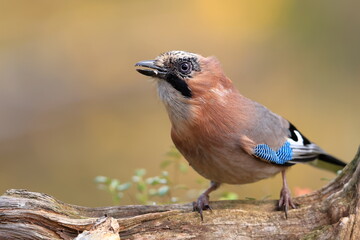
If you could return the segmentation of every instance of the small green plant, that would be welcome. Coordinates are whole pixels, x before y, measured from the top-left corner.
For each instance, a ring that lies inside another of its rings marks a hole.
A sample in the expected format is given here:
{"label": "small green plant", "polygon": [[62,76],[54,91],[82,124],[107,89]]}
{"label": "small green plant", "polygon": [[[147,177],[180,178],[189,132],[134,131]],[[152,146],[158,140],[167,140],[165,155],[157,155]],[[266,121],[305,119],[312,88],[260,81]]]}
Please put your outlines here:
{"label": "small green plant", "polygon": [[170,191],[168,175],[168,171],[162,171],[160,176],[149,177],[145,178],[146,173],[146,169],[136,169],[132,177],[131,181],[126,182],[122,183],[117,179],[113,179],[103,176],[98,176],[94,179],[100,189],[108,191],[112,196],[114,202],[115,202],[117,205],[124,196],[124,192],[130,188],[131,186],[135,186],[136,190],[136,199],[138,203],[143,204],[153,204],[156,202],[151,201],[154,197],[158,197],[161,199],[166,198],[170,200],[170,202],[176,202],[177,199],[170,196]]}
{"label": "small green plant", "polygon": [[157,176],[145,178],[146,173],[146,169],[137,169],[132,179],[133,182],[136,186],[137,191],[136,198],[140,204],[153,204],[156,202],[150,200],[154,198],[154,197],[158,197],[164,199],[171,199],[170,192],[168,173],[167,171],[162,171],[160,176]]}
{"label": "small green plant", "polygon": [[220,196],[219,200],[235,200],[239,199],[238,194],[237,194],[233,192],[223,192]]}
{"label": "small green plant", "polygon": [[[180,190],[184,190],[194,192],[200,192],[200,190],[192,189],[183,184],[179,184],[179,179],[181,175],[185,175],[188,170],[188,166],[182,156],[175,147],[171,147],[169,151],[166,154],[166,159],[160,163],[161,172],[159,176],[150,177],[146,177],[147,169],[136,169],[130,181],[124,182],[104,176],[98,176],[94,179],[99,189],[107,191],[110,193],[115,204],[119,204],[121,199],[124,197],[126,191],[132,187],[136,188],[136,199],[139,204],[156,204],[157,202],[164,203],[174,203],[179,201],[179,198],[174,195]],[[220,195],[220,200],[231,200],[238,199],[238,194],[231,192],[225,192]],[[174,176],[171,179],[169,172],[164,170],[173,167]],[[196,181],[198,185],[204,186],[205,181],[202,178]],[[205,184],[209,184],[207,180]]]}
{"label": "small green plant", "polygon": [[108,191],[110,193],[115,204],[119,204],[121,199],[124,197],[124,193],[122,193],[131,187],[131,183],[129,182],[122,183],[117,179],[113,179],[103,176],[98,176],[95,178],[95,182],[96,182],[99,189]]}

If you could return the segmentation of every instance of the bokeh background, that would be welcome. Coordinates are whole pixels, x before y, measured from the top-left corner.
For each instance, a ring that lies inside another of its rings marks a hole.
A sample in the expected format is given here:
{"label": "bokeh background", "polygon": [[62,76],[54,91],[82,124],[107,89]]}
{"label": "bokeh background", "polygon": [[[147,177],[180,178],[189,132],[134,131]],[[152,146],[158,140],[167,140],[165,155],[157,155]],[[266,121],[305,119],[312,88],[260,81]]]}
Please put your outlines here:
{"label": "bokeh background", "polygon": [[[244,95],[261,103],[290,120],[307,136],[329,152],[346,161],[351,161],[360,142],[360,13],[360,2],[327,0],[315,1],[237,1],[189,0],[177,1],[36,1],[1,1],[0,2],[0,193],[13,187],[48,193],[69,203],[87,206],[101,206],[113,204],[107,192],[98,190],[93,181],[95,176],[102,175],[129,181],[135,168],[147,168],[149,176],[160,174],[159,165],[172,144],[170,137],[170,124],[164,108],[157,97],[155,84],[135,71],[133,63],[153,58],[163,52],[171,50],[185,50],[219,58],[225,71]],[[293,191],[297,188],[317,189],[328,183],[321,178],[335,178],[333,174],[304,165],[297,165],[288,173],[288,181]],[[278,198],[281,182],[278,176],[258,183],[240,186],[224,186],[223,190],[236,191],[241,198],[249,197],[260,198],[267,196]],[[183,180],[189,187],[200,177],[191,169]],[[132,204],[131,198],[125,198],[123,204]]]}

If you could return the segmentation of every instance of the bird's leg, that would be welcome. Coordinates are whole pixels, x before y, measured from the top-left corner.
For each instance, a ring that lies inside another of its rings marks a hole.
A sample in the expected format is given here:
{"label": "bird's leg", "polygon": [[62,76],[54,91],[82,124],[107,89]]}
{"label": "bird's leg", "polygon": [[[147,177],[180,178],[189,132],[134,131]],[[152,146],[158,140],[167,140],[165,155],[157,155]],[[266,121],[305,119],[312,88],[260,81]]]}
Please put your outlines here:
{"label": "bird's leg", "polygon": [[221,184],[213,181],[211,181],[210,186],[206,191],[199,196],[196,202],[193,202],[193,211],[195,211],[199,212],[202,222],[203,220],[203,213],[202,215],[203,210],[211,209],[210,205],[209,204],[209,194],[219,188],[220,185]]}
{"label": "bird's leg", "polygon": [[278,206],[281,210],[283,207],[285,214],[286,219],[288,215],[287,214],[289,206],[293,207],[291,208],[296,208],[295,204],[292,202],[290,190],[288,187],[286,179],[285,170],[283,170],[282,173],[283,186],[281,191],[280,194],[280,198]]}

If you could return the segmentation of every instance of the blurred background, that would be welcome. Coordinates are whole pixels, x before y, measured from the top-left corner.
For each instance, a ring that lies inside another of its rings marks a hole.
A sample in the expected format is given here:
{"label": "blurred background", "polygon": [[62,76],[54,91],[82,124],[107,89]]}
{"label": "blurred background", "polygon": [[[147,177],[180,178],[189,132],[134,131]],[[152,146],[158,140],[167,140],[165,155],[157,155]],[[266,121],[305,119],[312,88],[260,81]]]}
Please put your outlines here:
{"label": "blurred background", "polygon": [[[68,203],[87,206],[101,206],[114,204],[108,194],[97,189],[94,179],[98,174],[125,181],[130,180],[136,168],[146,168],[149,176],[160,174],[160,166],[172,144],[170,137],[170,124],[164,108],[158,99],[154,83],[135,71],[134,65],[137,61],[152,59],[162,52],[173,50],[184,50],[218,57],[226,73],[234,82],[242,94],[261,103],[290,120],[308,137],[329,152],[348,162],[353,158],[360,142],[360,16],[358,12],[360,2],[327,0],[317,1],[215,1],[211,0],[155,1],[9,1],[1,0],[0,12],[0,193],[12,187],[44,192]],[[289,170],[288,181],[293,193],[297,188],[316,190],[336,175],[305,165],[298,165]],[[239,186],[223,186],[222,191],[235,191],[240,198],[252,197],[260,199],[266,196],[277,199],[281,186],[280,176],[257,183]],[[199,175],[190,168],[181,181],[188,186],[198,188]],[[133,204],[134,200],[128,196],[121,204]]]}

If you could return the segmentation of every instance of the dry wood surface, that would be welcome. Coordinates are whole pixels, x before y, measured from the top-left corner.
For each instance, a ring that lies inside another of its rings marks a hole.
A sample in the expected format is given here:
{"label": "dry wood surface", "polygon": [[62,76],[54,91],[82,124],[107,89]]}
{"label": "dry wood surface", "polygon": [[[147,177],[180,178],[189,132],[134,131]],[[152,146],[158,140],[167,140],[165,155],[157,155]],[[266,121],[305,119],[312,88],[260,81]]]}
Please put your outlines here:
{"label": "dry wood surface", "polygon": [[347,165],[340,175],[326,186],[316,192],[293,199],[298,207],[289,211],[288,219],[285,219],[284,213],[276,210],[276,200],[257,201],[251,200],[219,201],[211,203],[213,210],[204,212],[204,221],[201,221],[199,215],[192,211],[192,204],[180,204],[149,206],[118,206],[95,208],[82,207],[64,203],[46,194],[33,192],[25,190],[9,190],[0,197],[0,239],[75,239],[80,240],[107,239],[111,240],[122,239],[342,239],[360,239],[360,150],[353,161]]}

